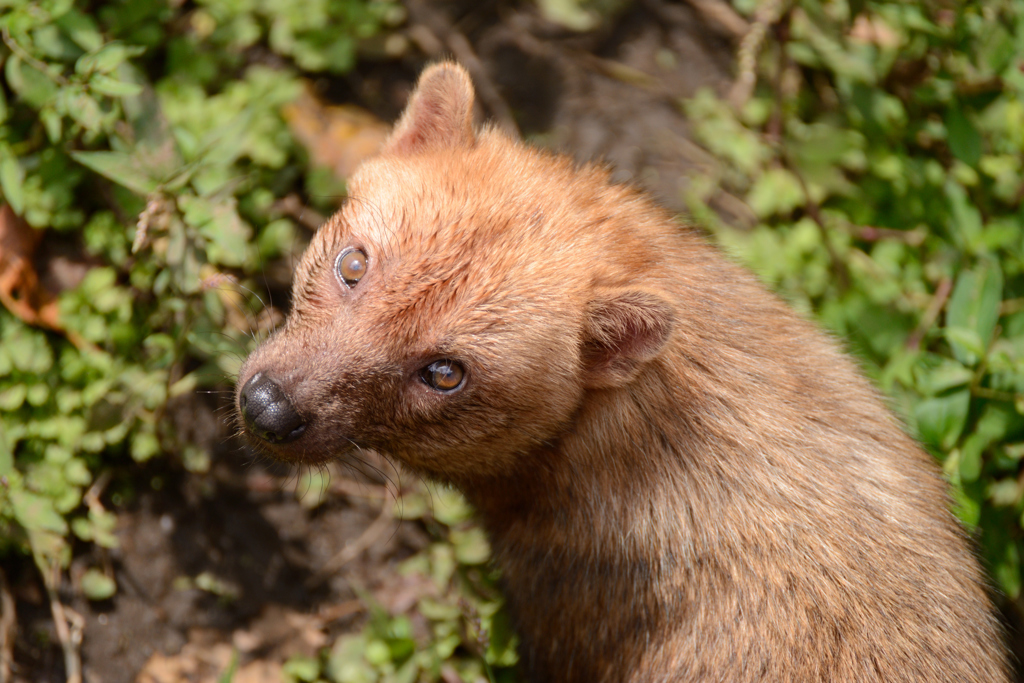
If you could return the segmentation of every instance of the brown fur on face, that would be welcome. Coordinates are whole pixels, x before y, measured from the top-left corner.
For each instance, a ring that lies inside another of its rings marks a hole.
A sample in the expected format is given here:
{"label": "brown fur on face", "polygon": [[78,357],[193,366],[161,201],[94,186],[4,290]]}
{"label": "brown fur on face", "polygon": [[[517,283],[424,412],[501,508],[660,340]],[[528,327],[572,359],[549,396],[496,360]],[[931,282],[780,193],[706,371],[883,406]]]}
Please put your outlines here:
{"label": "brown fur on face", "polygon": [[[635,190],[610,184],[607,172],[522,146],[494,130],[472,130],[472,88],[462,68],[442,63],[427,70],[386,148],[350,180],[351,201],[318,232],[296,273],[294,308],[285,326],[252,354],[239,375],[240,406],[252,378],[270,378],[300,428],[281,444],[263,441],[245,424],[255,443],[282,459],[320,463],[357,447],[383,450],[415,471],[457,485],[478,509],[491,537],[520,637],[523,667],[529,681],[1006,681],[1005,653],[977,562],[948,508],[945,488],[930,457],[902,433],[876,394],[832,342],[690,231],[681,228]],[[420,371],[436,360],[455,361],[466,370],[462,386],[449,394],[429,388]],[[367,254],[367,274],[350,288],[335,273],[337,255],[353,247]]]}

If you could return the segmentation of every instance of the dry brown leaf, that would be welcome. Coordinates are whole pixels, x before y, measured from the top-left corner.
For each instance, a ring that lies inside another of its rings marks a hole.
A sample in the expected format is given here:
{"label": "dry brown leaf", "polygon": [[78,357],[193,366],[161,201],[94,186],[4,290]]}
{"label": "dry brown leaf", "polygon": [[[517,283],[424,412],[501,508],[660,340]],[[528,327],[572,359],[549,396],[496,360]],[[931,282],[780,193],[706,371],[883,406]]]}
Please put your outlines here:
{"label": "dry brown leaf", "polygon": [[[75,333],[64,329],[59,319],[59,311],[57,299],[59,292],[52,291],[43,285],[35,264],[36,253],[43,239],[44,231],[33,228],[23,219],[15,214],[8,204],[0,207],[0,303],[12,313],[27,324],[42,327],[65,334],[71,342],[81,349],[94,347]],[[78,283],[75,276],[70,286]]]}
{"label": "dry brown leaf", "polygon": [[238,669],[232,679],[232,683],[281,683],[284,679],[281,664],[265,660],[256,660],[245,665]]}
{"label": "dry brown leaf", "polygon": [[350,176],[361,162],[378,151],[390,132],[390,126],[382,122],[369,112],[352,105],[326,105],[307,90],[299,99],[284,108],[283,114],[296,138],[303,144],[316,164],[330,168],[338,178],[344,179]]}
{"label": "dry brown leaf", "polygon": [[[235,276],[218,271],[215,267],[209,264],[204,264],[200,269],[201,286],[204,291],[214,291],[224,307],[226,318],[226,327],[248,334],[255,330],[261,332],[265,329],[260,326],[260,319],[250,317],[251,312],[248,307],[248,303],[242,293],[242,287]],[[269,315],[266,308],[262,308],[259,315]]]}
{"label": "dry brown leaf", "polygon": [[0,207],[0,302],[12,313],[28,324],[47,327],[51,329],[60,329],[55,298],[40,285],[40,279],[34,265],[34,256],[43,236],[43,232],[33,228],[12,210],[8,204]]}
{"label": "dry brown leaf", "polygon": [[893,29],[880,18],[862,14],[857,16],[849,33],[850,38],[857,42],[873,44],[883,48],[894,48],[900,46],[901,38]]}
{"label": "dry brown leaf", "polygon": [[388,576],[380,587],[374,591],[374,598],[391,614],[402,614],[408,611],[424,597],[436,597],[439,592],[436,584],[432,578],[426,575],[417,573],[411,573],[405,576],[399,575]]}
{"label": "dry brown leaf", "polygon": [[216,643],[209,647],[190,642],[183,646],[180,652],[174,655],[165,655],[159,652],[152,655],[136,678],[136,683],[215,683],[230,665],[234,649],[226,643]]}
{"label": "dry brown leaf", "polygon": [[270,659],[286,660],[294,655],[315,656],[320,649],[329,643],[324,631],[324,620],[321,616],[302,613],[273,604],[267,606],[256,620],[251,622],[248,629],[236,631],[232,636],[232,642],[240,651],[249,652],[262,648]]}
{"label": "dry brown leaf", "polygon": [[[184,645],[177,655],[165,655],[159,652],[152,655],[136,678],[136,683],[218,683],[229,668],[237,650],[227,642],[211,642],[212,632],[193,629],[189,634],[189,642]],[[280,683],[283,679],[281,662],[270,659],[257,659],[239,666],[232,678],[232,683]]]}

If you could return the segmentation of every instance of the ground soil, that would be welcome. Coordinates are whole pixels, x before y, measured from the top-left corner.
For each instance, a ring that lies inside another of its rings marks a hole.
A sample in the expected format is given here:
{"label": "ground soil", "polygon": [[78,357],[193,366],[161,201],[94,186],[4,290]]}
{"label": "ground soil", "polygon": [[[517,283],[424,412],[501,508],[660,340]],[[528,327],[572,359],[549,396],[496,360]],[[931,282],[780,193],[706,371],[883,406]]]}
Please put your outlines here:
{"label": "ground soil", "polygon": [[[364,587],[385,603],[401,600],[402,583],[394,577],[396,564],[429,543],[428,532],[418,523],[380,519],[393,507],[395,492],[411,482],[382,462],[360,474],[337,468],[321,505],[312,505],[322,492],[302,490],[298,471],[260,459],[231,437],[222,417],[224,400],[197,394],[174,408],[216,451],[209,474],[191,474],[169,462],[131,472],[108,489],[122,494],[108,504],[119,513],[119,549],[108,552],[82,547],[71,569],[69,585],[89,566],[110,566],[118,582],[119,592],[107,602],[90,603],[68,588],[61,600],[82,617],[81,651],[85,683],[213,681],[229,666],[233,651],[241,654],[235,682],[280,680],[280,663],[295,653],[313,654],[340,633],[360,625],[366,615],[353,587]],[[347,77],[315,81],[318,94],[335,102],[355,102],[387,121],[395,119],[424,63],[452,53],[470,67],[480,93],[480,119],[492,119],[534,141],[585,160],[603,160],[614,167],[617,179],[645,186],[667,207],[683,211],[686,181],[709,160],[690,140],[680,101],[706,86],[725,93],[730,84],[737,35],[733,24],[714,13],[715,1],[636,0],[596,31],[577,35],[544,20],[535,7],[492,2],[408,0],[407,49],[397,59],[367,58]],[[16,680],[46,683],[65,680],[63,659],[44,590],[33,566],[24,561],[5,568],[17,604]],[[266,269],[279,300],[287,292],[288,269],[277,264]],[[350,559],[332,572],[340,553]]]}

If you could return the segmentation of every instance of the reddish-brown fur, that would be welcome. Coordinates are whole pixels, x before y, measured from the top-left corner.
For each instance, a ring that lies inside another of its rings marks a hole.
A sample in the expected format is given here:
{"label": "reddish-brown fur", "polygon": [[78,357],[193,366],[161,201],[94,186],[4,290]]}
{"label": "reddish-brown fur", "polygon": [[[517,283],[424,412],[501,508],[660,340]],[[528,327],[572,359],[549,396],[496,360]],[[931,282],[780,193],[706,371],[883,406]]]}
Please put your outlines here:
{"label": "reddish-brown fur", "polygon": [[[473,132],[471,84],[460,67],[445,63],[428,69],[386,148],[350,180],[351,201],[317,233],[296,274],[293,310],[285,326],[253,353],[240,374],[240,388],[259,373],[273,378],[304,423],[306,432],[290,443],[260,445],[280,458],[319,463],[359,448],[377,449],[424,475],[454,484],[475,504],[491,538],[520,638],[526,680],[538,682],[701,681],[999,681],[1007,678],[1004,650],[979,568],[963,532],[949,511],[946,490],[931,458],[903,433],[878,396],[836,345],[691,231],[681,227],[634,189],[609,183],[609,173],[520,145],[494,129]],[[436,359],[456,359],[466,367],[465,385],[452,395],[432,391],[418,371]],[[367,252],[367,275],[350,290],[334,274],[336,254],[351,245]]]}

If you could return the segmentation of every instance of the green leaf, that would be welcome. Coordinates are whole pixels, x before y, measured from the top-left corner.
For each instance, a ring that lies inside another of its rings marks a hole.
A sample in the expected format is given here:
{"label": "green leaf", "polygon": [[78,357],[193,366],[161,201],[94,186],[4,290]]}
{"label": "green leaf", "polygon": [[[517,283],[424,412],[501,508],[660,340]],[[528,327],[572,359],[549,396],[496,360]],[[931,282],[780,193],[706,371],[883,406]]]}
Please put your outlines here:
{"label": "green leaf", "polygon": [[14,441],[8,434],[7,426],[0,419],[0,477],[6,478],[12,475],[14,471]]}
{"label": "green leaf", "polygon": [[105,44],[96,51],[88,53],[77,60],[75,67],[76,73],[86,75],[95,72],[107,74],[115,70],[123,63],[132,57],[137,56],[145,52],[145,48],[137,46],[129,46],[116,41]]}
{"label": "green leaf", "polygon": [[303,508],[314,509],[326,501],[328,497],[330,475],[322,469],[307,468],[300,476],[295,488],[296,496]]}
{"label": "green leaf", "polygon": [[969,490],[962,486],[957,486],[953,488],[954,508],[955,513],[959,518],[963,524],[970,528],[976,527],[980,521],[982,501],[972,495]]}
{"label": "green leaf", "polygon": [[928,368],[922,366],[915,368],[914,374],[916,386],[921,393],[928,396],[939,394],[956,387],[966,385],[972,380],[974,375],[973,371],[955,360],[942,358],[937,366]]}
{"label": "green leaf", "polygon": [[960,450],[959,470],[961,481],[966,482],[975,482],[979,477],[982,470],[982,452],[986,444],[984,436],[974,433],[965,439],[964,443]]}
{"label": "green leaf", "polygon": [[50,387],[44,383],[38,383],[30,386],[26,396],[26,401],[31,405],[35,407],[39,407],[46,403],[50,395]]}
{"label": "green leaf", "polygon": [[549,21],[574,31],[584,32],[589,31],[596,27],[599,22],[598,17],[583,7],[580,0],[536,0],[544,18]]}
{"label": "green leaf", "polygon": [[970,401],[970,392],[965,389],[944,396],[927,399],[918,403],[914,411],[919,437],[924,443],[936,446],[946,451],[950,450],[956,443],[966,423]]}
{"label": "green leaf", "polygon": [[68,527],[63,517],[56,511],[53,501],[49,499],[24,490],[11,490],[10,499],[13,507],[14,517],[21,526],[30,531],[37,530],[47,531],[62,535],[68,534]]}
{"label": "green leaf", "polygon": [[285,662],[282,668],[284,674],[294,680],[311,683],[317,680],[320,674],[320,663],[318,658],[310,657],[299,655],[294,655]]}
{"label": "green leaf", "polygon": [[46,131],[48,139],[55,144],[61,141],[63,128],[63,117],[57,112],[53,106],[45,106],[39,112],[39,117]]}
{"label": "green leaf", "polygon": [[19,409],[25,403],[28,392],[28,387],[24,384],[15,384],[0,391],[0,409],[8,412],[12,412]]}
{"label": "green leaf", "polygon": [[984,261],[972,270],[963,271],[958,277],[947,307],[946,320],[946,333],[957,359],[967,365],[975,365],[984,355],[992,340],[999,316],[1000,303],[1002,299],[1003,279],[999,265],[993,261]]}
{"label": "green leaf", "polygon": [[251,239],[251,231],[238,214],[234,197],[226,197],[217,199],[184,195],[179,198],[179,205],[182,209],[185,221],[199,229],[200,233],[210,241],[207,245],[207,255],[211,263],[232,266],[241,266]]}
{"label": "green leaf", "polygon": [[465,565],[475,565],[482,564],[490,559],[491,551],[484,531],[478,527],[472,527],[464,531],[454,530],[450,533],[450,538],[455,550],[455,556],[459,563]]}
{"label": "green leaf", "polygon": [[420,613],[427,618],[433,621],[457,621],[461,615],[461,611],[457,605],[427,598],[423,598],[418,604],[418,608]]}
{"label": "green leaf", "polygon": [[28,530],[29,544],[35,561],[43,576],[49,576],[55,567],[66,567],[70,560],[70,547],[64,538],[64,534],[37,527]]}
{"label": "green leaf", "polygon": [[141,195],[148,195],[154,192],[159,188],[161,179],[150,177],[148,168],[135,157],[127,153],[99,151],[90,152],[72,151],[71,156],[76,161],[114,182]]}
{"label": "green leaf", "polygon": [[988,402],[974,428],[974,432],[984,439],[986,447],[994,442],[1007,440],[1024,426],[1024,421],[1016,412],[1013,406],[1008,403],[1000,402]]}
{"label": "green leaf", "polygon": [[458,491],[446,486],[438,486],[431,489],[431,498],[433,502],[432,511],[435,519],[445,525],[453,526],[472,519],[473,510]]}
{"label": "green leaf", "polygon": [[378,638],[371,638],[367,643],[363,652],[363,656],[369,664],[378,668],[391,661],[391,652],[386,642]]}
{"label": "green leaf", "polygon": [[73,9],[58,18],[55,22],[73,42],[86,51],[95,51],[103,46],[103,37],[99,31],[93,18],[77,10]]}
{"label": "green leaf", "polygon": [[364,633],[344,635],[337,639],[331,649],[326,666],[326,672],[329,679],[341,683],[376,683],[379,679],[377,674],[363,656],[368,644],[367,635]]}
{"label": "green leaf", "polygon": [[116,592],[116,584],[114,580],[97,569],[91,567],[82,576],[80,584],[82,592],[87,599],[94,601],[106,600],[113,596]]}
{"label": "green leaf", "polygon": [[103,74],[95,74],[89,81],[89,85],[90,89],[101,94],[116,97],[135,96],[141,94],[143,89],[140,85],[133,83],[115,79]]}
{"label": "green leaf", "polygon": [[400,615],[390,620],[384,638],[389,650],[390,659],[396,662],[401,661],[412,655],[415,650],[415,642],[412,637],[412,626],[408,616]]}
{"label": "green leaf", "polygon": [[88,131],[97,131],[102,127],[103,115],[99,105],[94,98],[84,91],[74,91],[70,89],[66,89],[61,92],[66,110],[73,120],[80,124]]}
{"label": "green leaf", "polygon": [[1020,595],[1022,586],[1021,576],[1020,557],[1016,542],[1007,540],[1003,557],[993,566],[993,572],[1000,586],[1008,596],[1015,599]]}
{"label": "green leaf", "polygon": [[977,206],[973,202],[962,185],[952,180],[948,180],[943,187],[950,207],[949,226],[949,233],[955,237],[962,239],[962,247],[975,251],[982,232],[983,223],[981,214]]}
{"label": "green leaf", "polygon": [[25,203],[23,187],[25,178],[25,174],[22,166],[6,144],[0,144],[0,187],[3,191],[4,199],[19,216],[24,213]]}
{"label": "green leaf", "polygon": [[988,497],[994,505],[1002,507],[1008,507],[1016,505],[1021,497],[1022,491],[1021,484],[1014,478],[1005,478],[998,481],[993,482],[988,486],[987,493]]}
{"label": "green leaf", "polygon": [[114,532],[117,520],[116,515],[106,510],[90,509],[87,517],[78,517],[72,520],[72,529],[76,536],[84,540],[94,542],[103,547],[110,548],[115,548],[119,545],[118,540]]}
{"label": "green leaf", "polygon": [[973,329],[962,327],[948,327],[943,330],[943,334],[954,350],[954,354],[966,364],[975,365],[985,354],[985,345],[979,334]]}
{"label": "green leaf", "polygon": [[284,674],[294,680],[311,683],[317,680],[320,674],[320,664],[319,659],[300,655],[294,655],[285,662],[282,668]]}
{"label": "green leaf", "polygon": [[945,123],[947,128],[948,142],[951,151],[955,157],[967,164],[973,166],[977,164],[982,155],[982,136],[971,120],[967,116],[962,106],[954,102],[947,112]]}
{"label": "green leaf", "polygon": [[8,84],[20,99],[32,107],[38,109],[51,102],[58,92],[58,88],[51,79],[50,75],[24,63],[18,55],[9,55],[6,60],[4,73]]}
{"label": "green leaf", "polygon": [[422,493],[418,491],[408,491],[399,496],[395,499],[392,512],[392,516],[396,519],[405,520],[411,520],[420,519],[426,514],[429,509],[429,504],[426,496]]}
{"label": "green leaf", "polygon": [[457,567],[454,549],[451,545],[440,543],[434,543],[430,548],[430,574],[435,583],[438,588],[443,589],[447,587]]}
{"label": "green leaf", "polygon": [[160,443],[155,434],[145,432],[141,432],[136,434],[132,440],[131,449],[132,458],[137,462],[143,462],[157,455],[160,451]]}
{"label": "green leaf", "polygon": [[79,458],[73,458],[65,464],[63,473],[66,481],[70,484],[78,486],[86,486],[92,482],[92,475],[83,459]]}
{"label": "green leaf", "polygon": [[752,210],[760,217],[764,218],[777,214],[786,215],[806,203],[806,197],[799,180],[790,172],[781,168],[774,168],[766,171],[758,178],[747,197],[747,202]]}
{"label": "green leaf", "polygon": [[239,654],[237,650],[233,650],[228,665],[224,670],[216,683],[233,683],[235,674],[237,671],[239,663]]}
{"label": "green leaf", "polygon": [[747,174],[755,174],[772,155],[769,147],[763,142],[758,134],[743,125],[737,119],[731,107],[717,98],[709,88],[701,88],[693,98],[687,101],[685,106],[687,117],[692,121],[696,138],[715,154],[733,165],[741,172]]}
{"label": "green leaf", "polygon": [[515,647],[516,643],[516,636],[510,619],[507,613],[503,611],[499,611],[491,617],[489,634],[490,645],[486,654],[488,662],[493,666],[512,667],[518,662],[518,658]]}
{"label": "green leaf", "polygon": [[53,353],[50,346],[45,342],[45,336],[41,333],[24,326],[19,326],[13,334],[5,336],[3,343],[5,349],[9,354],[14,368],[21,372],[39,374],[47,372],[53,365]]}

